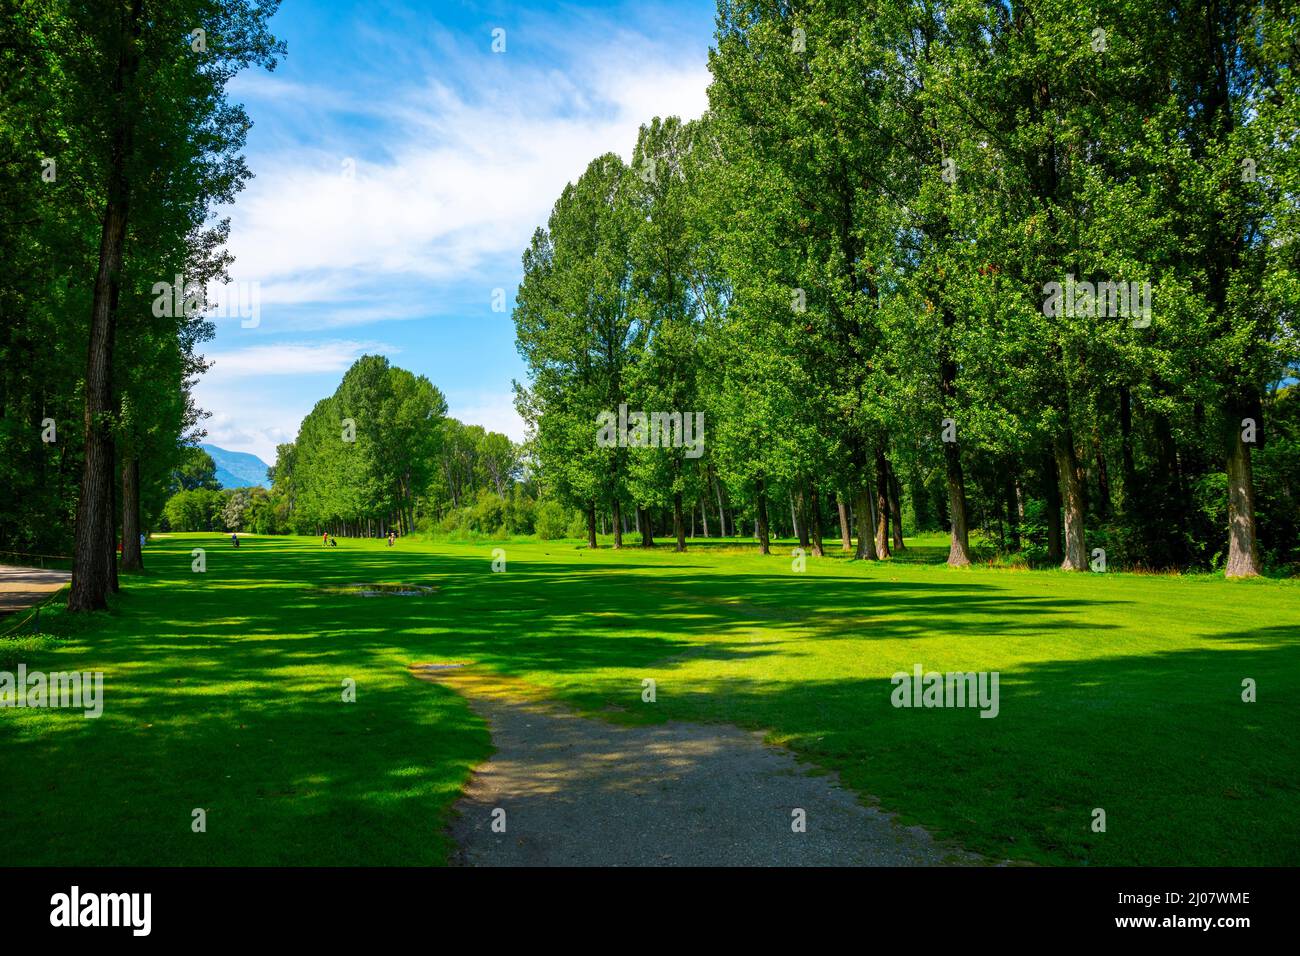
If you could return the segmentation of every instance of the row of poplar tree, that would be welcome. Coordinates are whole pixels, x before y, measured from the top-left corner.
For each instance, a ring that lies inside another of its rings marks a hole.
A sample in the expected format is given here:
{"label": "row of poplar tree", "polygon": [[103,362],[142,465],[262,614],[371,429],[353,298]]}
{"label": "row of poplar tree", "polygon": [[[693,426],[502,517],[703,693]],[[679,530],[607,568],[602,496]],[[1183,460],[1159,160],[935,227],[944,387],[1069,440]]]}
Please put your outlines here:
{"label": "row of poplar tree", "polygon": [[214,213],[232,200],[250,175],[240,154],[250,120],[225,94],[227,81],[253,64],[273,68],[284,47],[266,30],[277,0],[101,0],[90,2],[16,0],[0,7],[0,276],[0,546],[17,552],[73,549],[72,610],[98,610],[117,586],[115,542],[121,533],[123,569],[140,568],[141,505],[156,514],[201,417],[191,400],[190,385],[206,366],[196,348],[213,333],[200,296],[184,308],[182,295],[158,294],[157,283],[206,286],[226,278],[226,223]]}
{"label": "row of poplar tree", "polygon": [[[515,386],[544,491],[585,512],[590,546],[609,517],[619,546],[630,508],[646,544],[670,520],[679,550],[694,504],[714,501],[748,524],[767,553],[774,513],[792,499],[801,543],[819,553],[824,526],[857,533],[856,556],[874,560],[900,544],[903,511],[951,529],[950,565],[971,562],[971,527],[994,528],[1068,570],[1088,570],[1101,546],[1114,563],[1152,568],[1221,566],[1233,577],[1300,558],[1300,405],[1295,396],[1300,206],[1297,4],[1288,0],[1116,0],[719,2],[708,111],[696,122],[657,118],[642,128],[630,162],[604,154],[566,187],[527,249],[514,317],[529,380]],[[704,453],[597,442],[600,414],[620,409],[705,414]],[[1086,296],[1049,304],[1051,282],[1149,287],[1150,314],[1098,315]]]}

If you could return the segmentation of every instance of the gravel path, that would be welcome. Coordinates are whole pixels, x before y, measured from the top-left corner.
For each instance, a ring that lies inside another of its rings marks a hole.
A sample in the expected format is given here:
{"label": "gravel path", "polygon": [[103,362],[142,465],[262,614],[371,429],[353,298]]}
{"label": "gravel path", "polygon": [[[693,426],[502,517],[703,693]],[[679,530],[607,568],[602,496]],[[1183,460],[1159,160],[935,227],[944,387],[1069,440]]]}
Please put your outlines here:
{"label": "gravel path", "polygon": [[[455,688],[488,723],[497,754],[477,768],[456,809],[459,814],[450,831],[460,848],[458,863],[471,866],[764,866],[953,865],[981,863],[978,857],[937,843],[920,827],[902,828],[886,813],[864,806],[830,774],[813,774],[784,750],[764,744],[761,735],[729,726],[678,723],[631,727],[585,717],[539,696],[537,689],[468,668],[413,665],[415,676]],[[793,832],[795,808],[806,811],[806,832]],[[505,832],[494,832],[502,817],[496,810],[504,810]]]}
{"label": "gravel path", "polygon": [[33,606],[42,600],[50,593],[64,586],[72,578],[69,572],[21,567],[2,566],[0,570],[0,613],[20,610]]}

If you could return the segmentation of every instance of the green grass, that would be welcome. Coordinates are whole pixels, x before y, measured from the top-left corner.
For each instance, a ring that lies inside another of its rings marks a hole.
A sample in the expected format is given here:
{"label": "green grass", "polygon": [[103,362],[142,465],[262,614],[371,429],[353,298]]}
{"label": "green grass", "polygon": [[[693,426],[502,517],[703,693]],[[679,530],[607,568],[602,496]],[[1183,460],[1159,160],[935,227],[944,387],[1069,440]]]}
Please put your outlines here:
{"label": "green grass", "polygon": [[[901,816],[991,857],[1059,864],[1295,864],[1300,861],[1300,816],[1295,813],[1300,752],[1300,581],[1225,582],[1217,578],[943,568],[941,540],[916,541],[900,560],[874,565],[849,562],[836,551],[793,574],[788,551],[763,559],[753,548],[714,542],[676,556],[669,548],[584,551],[574,542],[445,543],[340,541],[332,550],[309,538],[245,538],[236,552],[222,535],[164,538],[146,549],[147,574],[128,577],[112,612],[79,622],[59,613],[42,618],[62,639],[26,647],[21,657],[30,669],[105,671],[105,712],[97,721],[62,710],[0,710],[0,758],[6,785],[0,820],[11,862],[33,864],[437,864],[449,853],[442,825],[472,766],[491,752],[487,731],[456,695],[407,675],[413,661],[467,660],[525,679],[588,711],[621,721],[706,720],[757,728]],[[889,675],[920,662],[927,670],[997,670],[1001,676],[1001,715],[989,721],[973,710],[894,709]],[[435,584],[428,598],[359,598],[331,589],[360,581]],[[190,572],[190,548],[207,547],[207,573]],[[1249,676],[1258,684],[1258,703],[1241,702],[1241,682]],[[208,809],[207,833],[190,832],[194,807]],[[507,573],[491,573],[493,547],[506,549]],[[341,702],[342,679],[357,680],[357,703]],[[642,679],[657,680],[657,702],[641,703]],[[1106,810],[1107,833],[1089,829],[1096,807]]]}

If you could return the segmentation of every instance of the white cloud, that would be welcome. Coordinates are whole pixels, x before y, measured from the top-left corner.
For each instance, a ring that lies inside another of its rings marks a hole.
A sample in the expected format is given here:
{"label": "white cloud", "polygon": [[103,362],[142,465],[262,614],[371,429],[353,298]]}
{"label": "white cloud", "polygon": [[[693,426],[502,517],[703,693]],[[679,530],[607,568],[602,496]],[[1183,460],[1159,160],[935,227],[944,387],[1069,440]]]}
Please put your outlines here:
{"label": "white cloud", "polygon": [[396,355],[400,349],[377,342],[340,341],[326,341],[310,343],[289,343],[252,346],[234,351],[211,353],[206,356],[213,366],[203,378],[209,384],[237,378],[330,373],[346,370],[356,359],[365,354]]}
{"label": "white cloud", "polygon": [[[434,78],[369,106],[371,118],[383,131],[371,142],[340,142],[337,130],[328,144],[293,147],[256,162],[257,175],[232,212],[231,250],[237,258],[232,273],[237,279],[262,282],[263,302],[332,303],[370,287],[382,293],[386,279],[418,277],[431,284],[461,281],[502,256],[516,260],[566,182],[576,179],[590,160],[606,150],[630,157],[639,125],[656,115],[698,116],[707,106],[708,71],[703,65],[672,60],[642,39],[620,37],[620,69],[591,60],[576,63],[562,75],[551,69],[499,67],[474,95],[461,94]],[[339,324],[321,309],[322,326]]]}

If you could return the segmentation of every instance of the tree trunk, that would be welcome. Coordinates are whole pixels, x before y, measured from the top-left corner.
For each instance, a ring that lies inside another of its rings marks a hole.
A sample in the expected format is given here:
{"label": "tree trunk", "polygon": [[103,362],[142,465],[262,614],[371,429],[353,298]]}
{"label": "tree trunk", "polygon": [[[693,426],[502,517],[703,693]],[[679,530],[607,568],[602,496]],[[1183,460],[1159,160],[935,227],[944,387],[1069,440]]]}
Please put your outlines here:
{"label": "tree trunk", "polygon": [[847,507],[841,494],[837,493],[836,498],[839,521],[841,534],[842,551],[847,552],[852,551],[852,542]]}
{"label": "tree trunk", "polygon": [[770,537],[766,485],[763,477],[756,478],[757,531],[760,545],[760,553],[764,555],[770,554]]}
{"label": "tree trunk", "polygon": [[712,478],[716,494],[719,511],[719,522],[720,536],[724,538],[727,536],[727,527],[721,484],[716,475],[711,470]]}
{"label": "tree trunk", "polygon": [[888,463],[882,446],[876,446],[876,545],[877,553],[880,558],[887,558],[891,556],[889,544],[889,515],[888,488]]}
{"label": "tree trunk", "polygon": [[1234,416],[1232,437],[1227,458],[1229,545],[1225,574],[1227,578],[1253,577],[1259,575],[1260,569],[1256,531],[1252,466],[1250,450],[1242,438],[1239,416]]}
{"label": "tree trunk", "polygon": [[595,518],[596,508],[596,504],[594,499],[588,502],[586,512],[587,534],[587,547],[593,550],[597,549],[596,524]]}
{"label": "tree trunk", "polygon": [[822,534],[819,492],[815,483],[810,483],[810,491],[809,496],[810,508],[807,520],[811,542],[813,555],[819,557],[824,556],[824,551]]}
{"label": "tree trunk", "polygon": [[1071,432],[1067,429],[1056,437],[1055,447],[1058,475],[1064,507],[1064,553],[1061,568],[1068,571],[1088,571],[1088,559],[1085,537],[1083,488]]}
{"label": "tree trunk", "polygon": [[703,536],[706,540],[710,537],[709,532],[707,509],[707,504],[703,495],[700,495],[699,504],[703,528]]}
{"label": "tree trunk", "polygon": [[862,560],[879,560],[874,533],[875,516],[871,491],[865,483],[855,492],[855,516],[857,523],[857,532],[858,542],[855,557]]}
{"label": "tree trunk", "polygon": [[142,551],[140,543],[139,459],[131,455],[123,463],[121,471],[122,487],[122,538],[123,546],[121,567],[123,571],[143,571]]}
{"label": "tree trunk", "polygon": [[641,547],[646,548],[654,548],[653,531],[650,510],[638,505],[639,525],[641,533]]}
{"label": "tree trunk", "polygon": [[683,515],[682,498],[680,491],[674,493],[673,510],[674,532],[676,542],[675,551],[679,553],[686,551],[684,519]]}
{"label": "tree trunk", "polygon": [[611,501],[612,520],[614,540],[613,545],[614,549],[621,549],[623,546],[623,529],[625,522],[621,509],[621,502],[616,495]]}
{"label": "tree trunk", "polygon": [[950,567],[967,566],[971,564],[968,521],[964,488],[964,475],[958,449],[955,442],[943,442],[950,522],[950,550],[947,563]]}
{"label": "tree trunk", "polygon": [[901,502],[901,488],[891,462],[888,466],[888,486],[890,493],[890,506],[893,528],[893,542],[895,551],[902,551],[905,547],[902,529]]}
{"label": "tree trunk", "polygon": [[794,531],[800,540],[800,548],[806,551],[811,547],[809,540],[809,512],[807,512],[807,502],[802,488],[797,492],[790,492],[790,519],[794,524]]}

